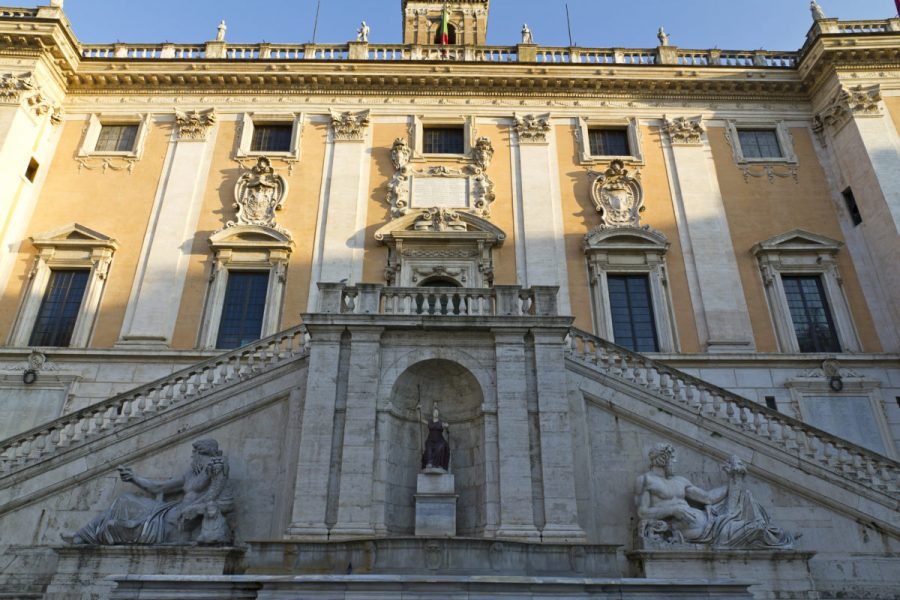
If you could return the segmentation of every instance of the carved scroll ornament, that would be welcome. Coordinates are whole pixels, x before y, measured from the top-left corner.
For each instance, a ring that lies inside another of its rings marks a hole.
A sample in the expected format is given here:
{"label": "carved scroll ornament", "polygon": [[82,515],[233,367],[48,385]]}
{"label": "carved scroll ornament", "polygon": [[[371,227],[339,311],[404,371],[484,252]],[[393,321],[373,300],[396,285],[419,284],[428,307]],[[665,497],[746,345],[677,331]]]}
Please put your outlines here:
{"label": "carved scroll ornament", "polygon": [[664,129],[671,141],[675,145],[698,145],[702,143],[702,135],[704,132],[700,116],[694,119],[690,119],[685,117],[677,117],[671,120],[666,119],[664,123]]}
{"label": "carved scroll ornament", "polygon": [[640,227],[640,213],[644,210],[642,186],[638,180],[630,176],[622,160],[614,160],[604,174],[598,175],[592,186],[592,198],[596,208],[600,212],[604,227]]}
{"label": "carved scroll ornament", "polygon": [[866,87],[860,85],[847,89],[843,89],[838,92],[828,107],[816,115],[814,122],[814,130],[821,131],[827,126],[836,131],[840,129],[853,117],[877,117],[883,114],[881,106],[882,95],[879,84]]}
{"label": "carved scroll ornament", "polygon": [[235,187],[235,202],[234,207],[237,211],[236,220],[227,223],[226,228],[247,225],[268,227],[280,232],[287,233],[284,229],[278,226],[275,221],[275,211],[282,209],[288,193],[288,185],[283,177],[275,173],[268,158],[260,157],[256,165],[251,170],[240,177]]}
{"label": "carved scroll ornament", "polygon": [[30,75],[18,76],[10,74],[0,75],[0,103],[7,104],[17,104],[21,99],[23,93],[34,90],[34,85]]}
{"label": "carved scroll ornament", "polygon": [[547,133],[551,130],[550,121],[550,114],[541,116],[529,115],[515,115],[515,126],[520,143],[546,143],[547,139]]}

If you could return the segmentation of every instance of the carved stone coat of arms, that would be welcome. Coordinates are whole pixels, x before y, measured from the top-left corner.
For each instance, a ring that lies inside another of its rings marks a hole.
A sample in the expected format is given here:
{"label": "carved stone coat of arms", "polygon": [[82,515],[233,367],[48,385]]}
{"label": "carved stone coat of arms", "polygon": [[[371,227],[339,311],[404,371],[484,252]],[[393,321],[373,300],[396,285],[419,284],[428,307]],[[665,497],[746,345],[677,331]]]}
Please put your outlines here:
{"label": "carved stone coat of arms", "polygon": [[287,184],[283,177],[275,173],[268,158],[260,157],[256,165],[240,177],[235,187],[235,203],[234,207],[237,211],[236,220],[228,223],[226,227],[245,225],[261,226],[279,230],[275,222],[275,211],[281,209],[286,198],[288,190]]}
{"label": "carved stone coat of arms", "polygon": [[614,160],[606,171],[596,178],[592,186],[592,198],[596,208],[601,214],[604,227],[640,227],[640,213],[644,210],[643,201],[643,192],[640,182],[631,176],[621,160]]}

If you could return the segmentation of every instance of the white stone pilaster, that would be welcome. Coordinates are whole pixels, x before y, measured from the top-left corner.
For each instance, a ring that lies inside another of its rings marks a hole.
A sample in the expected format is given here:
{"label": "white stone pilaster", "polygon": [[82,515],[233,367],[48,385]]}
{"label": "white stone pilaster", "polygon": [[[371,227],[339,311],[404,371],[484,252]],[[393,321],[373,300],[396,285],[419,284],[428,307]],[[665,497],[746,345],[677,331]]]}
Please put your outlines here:
{"label": "white stone pilaster", "polygon": [[517,215],[522,221],[516,232],[524,238],[523,248],[525,281],[518,282],[525,287],[539,285],[559,287],[559,307],[562,315],[571,313],[565,249],[561,194],[559,184],[559,170],[555,136],[552,128],[536,138],[524,137],[514,130],[513,152],[517,158],[517,199]]}
{"label": "white stone pilaster", "polygon": [[307,385],[301,426],[298,464],[291,523],[286,536],[293,538],[328,538],[326,519],[334,426],[335,405],[337,394],[337,377],[343,326],[322,326],[310,331],[311,337]]}
{"label": "white stone pilaster", "polygon": [[702,349],[708,352],[740,352],[754,350],[755,344],[747,306],[710,146],[705,135],[695,143],[666,143],[665,147],[676,208],[676,214],[680,214],[679,228],[685,230],[686,236],[682,236],[690,290]]}
{"label": "white stone pilaster", "polygon": [[498,445],[502,450],[502,459],[499,465],[500,522],[496,537],[530,540],[538,540],[539,534],[534,523],[528,407],[525,339],[526,330],[505,330],[494,330],[496,354]]}
{"label": "white stone pilaster", "polygon": [[[319,221],[313,259],[312,282],[346,283],[351,286],[361,281],[363,272],[363,260],[371,162],[371,128],[365,124],[356,135],[335,134],[334,128],[330,129],[327,149],[329,170],[325,178],[324,191],[319,210]],[[317,311],[318,289],[313,285],[309,291],[308,311]]]}
{"label": "white stone pilaster", "polygon": [[349,370],[338,505],[337,523],[331,529],[331,539],[345,537],[349,538],[374,535],[372,499],[373,491],[375,458],[373,453],[377,418],[374,396],[378,387],[381,360],[380,343],[383,327],[351,327]]}
{"label": "white stone pilaster", "polygon": [[585,534],[578,521],[575,480],[573,434],[569,418],[564,341],[568,331],[564,329],[533,329],[535,370],[537,385],[540,431],[540,444],[545,514],[545,523],[542,533],[542,541],[584,541]]}
{"label": "white stone pilaster", "polygon": [[173,336],[190,255],[202,205],[216,138],[217,127],[212,126],[207,138],[179,137],[177,127],[169,148],[146,235],[121,334],[119,344],[134,345],[168,346]]}

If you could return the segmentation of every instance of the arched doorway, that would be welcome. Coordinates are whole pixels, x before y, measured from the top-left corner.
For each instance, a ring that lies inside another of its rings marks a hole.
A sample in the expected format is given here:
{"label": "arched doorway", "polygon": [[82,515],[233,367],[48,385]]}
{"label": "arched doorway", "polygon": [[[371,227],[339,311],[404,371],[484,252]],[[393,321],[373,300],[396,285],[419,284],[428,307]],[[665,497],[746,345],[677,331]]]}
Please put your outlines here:
{"label": "arched doorway", "polygon": [[[448,26],[448,33],[449,45],[456,45],[457,43],[456,26],[451,23]],[[440,19],[437,23],[436,34],[434,40],[434,45],[442,45],[442,36],[441,23]]]}
{"label": "arched doorway", "polygon": [[442,359],[430,359],[412,365],[399,376],[392,389],[390,400],[393,409],[386,428],[379,430],[379,435],[386,435],[391,443],[379,445],[387,450],[389,455],[381,458],[386,464],[385,524],[390,535],[408,535],[414,533],[416,480],[420,466],[424,428],[419,419],[420,415],[429,418],[435,400],[442,420],[449,423],[449,439],[451,450],[450,472],[455,476],[456,493],[459,497],[457,507],[457,533],[461,536],[475,536],[483,533],[486,524],[485,471],[483,393],[480,385],[472,373],[458,363]]}

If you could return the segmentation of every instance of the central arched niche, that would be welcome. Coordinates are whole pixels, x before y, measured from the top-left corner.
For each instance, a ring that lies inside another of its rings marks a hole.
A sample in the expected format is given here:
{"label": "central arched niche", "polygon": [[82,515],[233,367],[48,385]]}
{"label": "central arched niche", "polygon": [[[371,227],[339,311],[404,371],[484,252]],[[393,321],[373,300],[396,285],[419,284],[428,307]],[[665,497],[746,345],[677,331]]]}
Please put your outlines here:
{"label": "central arched niche", "polygon": [[423,425],[419,422],[416,407],[421,397],[422,417],[430,418],[433,403],[436,399],[442,420],[449,424],[449,440],[451,448],[450,472],[455,476],[456,492],[459,496],[457,506],[457,535],[462,536],[477,536],[483,534],[486,521],[484,427],[482,407],[484,400],[482,389],[473,374],[464,367],[452,361],[440,359],[430,359],[412,365],[399,376],[392,389],[390,400],[393,407],[389,421],[389,447],[386,499],[386,523],[389,535],[407,535],[415,532],[415,508],[416,478],[421,469],[421,443],[426,433]]}

